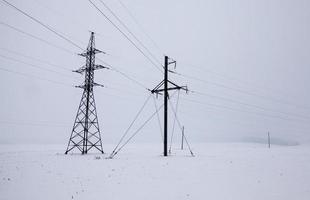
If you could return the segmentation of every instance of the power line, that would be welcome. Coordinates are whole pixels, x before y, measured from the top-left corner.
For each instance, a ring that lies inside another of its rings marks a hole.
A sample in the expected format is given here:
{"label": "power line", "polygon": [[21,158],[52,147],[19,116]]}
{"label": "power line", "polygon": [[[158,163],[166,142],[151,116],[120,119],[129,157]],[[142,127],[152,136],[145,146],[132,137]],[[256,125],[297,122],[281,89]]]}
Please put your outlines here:
{"label": "power line", "polygon": [[[251,121],[247,121],[238,119],[234,117],[232,118],[230,118],[218,117],[223,115],[216,115],[212,114],[212,115],[209,114],[206,116],[210,117],[214,120],[216,120],[222,123],[223,123],[228,120],[230,123],[233,122],[238,124],[242,126],[239,127],[244,127],[244,125],[246,125],[250,127],[253,127],[253,125],[257,126],[257,120]],[[186,114],[182,116],[191,119],[196,118],[198,118],[194,120],[194,122],[198,122],[200,124],[205,122],[206,120],[207,119],[203,117],[198,115],[197,113],[193,114],[186,111],[187,112],[180,111],[181,114]],[[229,110],[231,109],[219,108],[211,106],[205,107],[208,105],[205,105],[203,109],[199,108],[199,111],[203,111],[204,114],[209,111],[214,112],[213,109],[225,110]],[[289,131],[300,132],[308,132],[307,129],[292,129],[292,126],[289,126]],[[264,121],[258,124],[264,123],[262,124],[266,125],[266,122]],[[295,122],[293,121],[286,121],[289,122]],[[308,125],[308,123],[307,123],[303,125]],[[196,128],[196,126],[195,126],[191,128]],[[204,109],[208,109],[208,111],[207,111]],[[265,118],[265,116],[262,117]],[[235,111],[238,112],[240,111]]]}
{"label": "power line", "polygon": [[[11,70],[4,68],[0,67],[0,70],[6,72],[16,75],[22,76],[24,77],[33,79],[34,78],[43,81],[45,81],[59,85],[63,85],[69,87],[75,87],[72,85],[68,84],[64,82],[61,82],[50,79],[46,79],[41,77],[30,74],[20,72]],[[117,97],[117,99],[120,99],[124,97],[122,97],[117,95],[105,93],[103,94],[110,96]],[[118,91],[118,89],[109,87],[106,88],[116,91]],[[130,99],[126,98],[128,99],[124,99],[127,103],[129,99],[131,101],[133,101],[134,100]],[[135,96],[137,96],[136,94]]]}
{"label": "power line", "polygon": [[[228,119],[226,118],[220,117],[213,115],[209,115],[206,117],[209,117],[220,122],[225,126],[223,123],[225,122],[224,120],[231,122],[235,122],[233,124],[237,123],[238,125],[238,127],[244,127],[244,125],[246,125],[250,127],[253,127],[253,125],[258,125],[252,121],[236,120],[238,119],[232,118]],[[205,122],[206,120],[206,118],[202,118],[202,117],[196,114],[191,114],[187,112],[180,111],[179,113],[182,114],[186,114],[182,116],[190,119],[197,118],[193,121],[196,122],[199,124],[201,124],[201,122]],[[308,133],[308,129],[291,129],[292,127],[290,126],[288,130],[290,131],[299,132]],[[203,129],[197,128],[197,126],[192,126],[191,129],[196,129],[201,131]],[[207,108],[209,110],[214,108]],[[203,131],[207,131],[207,128],[206,130]],[[207,107],[203,108],[206,109],[206,108]],[[203,121],[198,121],[201,120]],[[287,129],[286,127],[285,130]],[[264,121],[263,123],[265,123]],[[255,121],[256,123],[256,120]]]}
{"label": "power line", "polygon": [[66,74],[64,74],[60,72],[45,68],[35,65],[19,60],[14,58],[8,57],[4,55],[1,55],[0,53],[0,57],[8,60],[20,63],[31,67],[36,68],[41,70],[50,72],[63,76],[73,78],[75,78]]}
{"label": "power line", "polygon": [[99,58],[95,58],[98,60],[108,67],[113,71],[118,73],[124,77],[137,85],[142,88],[146,90],[148,90],[148,88],[143,84],[137,80],[131,77],[125,73],[121,71],[117,68],[116,67],[111,65]]}
{"label": "power line", "polygon": [[69,87],[73,87],[75,86],[66,83],[53,80],[49,79],[47,79],[37,76],[30,74],[20,72],[11,70],[4,68],[0,67],[0,70],[3,71],[14,74],[22,76],[29,78],[34,78],[36,79],[45,81],[50,82],[56,84],[63,85]]}
{"label": "power line", "polygon": [[[263,87],[263,86],[256,83],[250,81],[246,81],[241,79],[235,78],[237,77],[230,76],[226,74],[221,73],[213,71],[214,70],[207,69],[203,67],[194,65],[181,61],[182,62],[178,62],[179,64],[182,63],[186,65],[191,67],[191,69],[196,68],[196,70],[201,72],[203,71],[207,71],[205,72],[211,73],[216,76],[226,79],[229,79],[235,81],[248,85],[252,85],[255,89],[263,91],[268,90],[274,92],[279,92],[279,91],[275,89],[268,87]],[[286,95],[285,93],[281,92],[279,93]]]}
{"label": "power line", "polygon": [[187,75],[175,72],[175,74],[197,81],[207,84],[208,84],[223,88],[230,90],[232,90],[239,93],[246,94],[246,95],[258,97],[258,98],[275,102],[279,103],[296,107],[302,107],[300,108],[310,109],[310,108],[302,105],[298,105],[286,102],[282,100],[265,96],[264,95],[260,95],[252,92],[248,92],[248,91],[232,87],[228,86],[224,84],[208,81],[200,78],[194,77],[196,76]]}
{"label": "power line", "polygon": [[211,95],[206,93],[194,91],[189,90],[194,94],[196,94],[209,97],[220,99],[224,101],[231,102],[242,105],[255,108],[266,111],[269,111],[286,115],[299,117],[300,118],[306,119],[310,119],[310,117],[297,114],[293,113],[284,112],[279,110],[270,109],[262,107],[262,106],[251,104],[244,102],[243,102],[228,98],[214,95]]}
{"label": "power line", "polygon": [[0,24],[18,32],[22,34],[32,38],[48,45],[61,50],[66,52],[70,54],[76,54],[72,51],[67,49],[54,44],[46,40],[29,33],[22,30],[6,23],[0,21]]}
{"label": "power line", "polygon": [[[122,93],[126,93],[131,95],[134,96],[141,96],[141,92],[135,92],[131,91],[126,88],[128,86],[126,85],[121,85],[121,88],[119,87],[112,86],[112,88],[109,84],[108,87],[105,83],[104,87],[107,89],[109,89],[117,91]],[[111,82],[111,85],[115,85],[114,83],[112,84]]]}
{"label": "power line", "polygon": [[[237,109],[233,107],[228,107],[220,105],[210,104],[204,102],[183,98],[181,99],[183,100],[192,103],[194,103],[195,109],[197,111],[201,111],[201,113],[205,114],[209,112],[214,112],[214,108],[216,110],[222,110],[227,111],[227,110],[235,112],[250,114],[254,114],[252,112],[243,110]],[[197,118],[197,120],[194,120],[195,122],[200,120],[205,121],[205,118],[204,118],[200,116],[196,113],[191,113],[192,109],[192,107],[187,104],[186,104],[182,106],[188,108],[187,111],[182,110],[178,112],[185,115],[182,116],[192,119],[193,118]],[[249,122],[235,118],[220,117],[218,117],[223,115],[216,115],[212,114],[207,116],[210,117],[214,119],[219,120],[223,122],[224,119],[228,119],[230,123],[231,122],[242,124],[252,125],[255,123],[253,122]],[[296,120],[296,121],[300,123],[305,123],[302,125],[307,125],[309,124],[305,121]],[[269,118],[269,116],[265,116],[259,115],[262,116],[262,119],[267,118]],[[295,119],[287,121],[288,122],[296,122],[293,120]],[[198,108],[197,108],[195,107],[197,106],[202,106]],[[253,121],[257,122],[256,120]]]}
{"label": "power line", "polygon": [[[0,22],[0,24],[5,26],[16,31],[34,39],[39,41],[48,45],[64,51],[72,55],[76,55],[75,53],[62,47],[55,45],[52,43],[48,41],[38,37],[32,34],[26,32],[22,30],[8,24],[3,22]],[[96,59],[100,61],[110,67],[111,69],[112,70],[118,73],[127,79],[134,83],[140,87],[141,87],[144,89],[149,89],[143,85],[145,84],[143,84],[135,79],[131,77],[125,73],[116,68],[100,59],[97,56]]]}
{"label": "power line", "polygon": [[30,56],[24,54],[19,52],[15,51],[5,48],[0,48],[0,49],[9,53],[21,56],[26,58],[31,59],[38,62],[43,63],[47,65],[49,65],[53,67],[56,67],[60,69],[64,69],[63,70],[72,72],[72,70],[70,70],[67,68],[63,67],[59,65],[54,64],[47,61],[43,60]]}
{"label": "power line", "polygon": [[161,69],[162,68],[160,68],[143,52],[130,38],[115,24],[108,16],[104,14],[102,10],[97,7],[91,0],[88,0],[95,8],[97,10],[101,13],[101,15],[105,17],[121,34],[138,50],[148,61],[162,73],[163,73]]}
{"label": "power line", "polygon": [[117,20],[130,34],[132,36],[133,36],[136,41],[143,47],[156,62],[160,65],[161,65],[161,63],[150,51],[135,35],[121,19],[113,12],[114,11],[110,9],[108,5],[101,0],[99,0],[104,6]]}
{"label": "power line", "polygon": [[286,118],[279,116],[275,115],[271,115],[257,112],[249,111],[238,109],[232,108],[228,106],[226,106],[215,104],[203,102],[195,100],[188,99],[184,98],[181,98],[186,101],[191,102],[198,104],[207,106],[214,107],[222,109],[229,110],[237,112],[241,112],[251,114],[262,116],[270,118],[274,118],[284,120],[286,121],[290,121],[294,120],[294,121],[302,123],[306,123],[307,121],[308,120],[303,120],[303,121],[295,119],[290,118]]}
{"label": "power line", "polygon": [[1,0],[9,6],[16,10],[25,16],[29,18],[33,21],[39,24],[56,35],[61,38],[68,42],[74,46],[80,49],[81,50],[83,50],[83,48],[82,48],[71,40],[59,33],[50,27],[39,20],[35,18],[29,14],[24,11],[20,9],[14,5],[5,0]]}
{"label": "power line", "polygon": [[[34,21],[47,29],[63,39],[82,50],[82,48],[71,40],[69,39],[57,32],[47,25],[46,25],[37,19],[28,14],[5,0],[1,0],[13,8]],[[145,56],[153,63],[154,67],[155,66],[161,71],[156,65],[149,57],[145,55],[143,51],[132,42],[128,36],[121,31],[103,12],[94,4],[90,1],[102,15],[106,17],[124,36],[131,41],[134,46]],[[139,85],[145,89],[146,89],[143,84],[132,78],[126,74],[115,68],[113,70],[119,73],[123,76]],[[12,28],[17,31],[25,34],[32,37],[49,44],[51,43],[42,39],[32,35],[20,30],[13,27],[4,23],[3,24],[8,26],[8,27]]]}
{"label": "power line", "polygon": [[13,126],[36,126],[53,127],[67,127],[70,125],[66,124],[45,122],[39,122],[41,121],[36,122],[32,121],[34,122],[18,121],[7,120],[3,121],[5,120],[0,120],[0,124],[3,124]]}
{"label": "power line", "polygon": [[[66,22],[70,22],[70,26],[71,25],[75,24],[75,26],[80,28],[81,26],[86,30],[88,31],[88,27],[83,23],[81,23],[81,21],[76,19],[75,17],[71,17],[70,19],[66,18],[65,14],[62,12],[53,8],[46,3],[47,1],[43,1],[43,2],[39,0],[32,0],[35,4],[47,10],[52,14],[62,18],[62,19],[68,21]],[[84,43],[83,41],[82,43]],[[97,33],[96,34],[97,36]]]}
{"label": "power line", "polygon": [[[88,31],[87,32],[91,31],[95,32],[96,36],[96,37],[101,36],[105,38],[110,37],[105,34],[100,33],[91,29],[90,30],[88,26],[86,26],[85,22],[80,21],[82,20],[77,20],[77,18],[71,15],[67,16],[63,13],[65,12],[56,9],[47,4],[46,3],[46,2],[43,3],[42,1],[38,0],[31,0],[33,1],[39,6],[47,10],[54,15],[58,16],[67,21],[67,24],[74,25],[79,28],[83,27],[84,31]],[[80,43],[84,44],[84,42],[79,40]],[[66,17],[71,17],[70,19]]]}
{"label": "power line", "polygon": [[[120,4],[126,11],[136,24],[145,35],[153,44],[158,50],[158,51],[162,53],[163,52],[159,46],[145,30],[141,24],[139,22],[134,15],[128,8],[121,0],[118,0],[118,1]],[[164,56],[164,53],[163,54]]]}

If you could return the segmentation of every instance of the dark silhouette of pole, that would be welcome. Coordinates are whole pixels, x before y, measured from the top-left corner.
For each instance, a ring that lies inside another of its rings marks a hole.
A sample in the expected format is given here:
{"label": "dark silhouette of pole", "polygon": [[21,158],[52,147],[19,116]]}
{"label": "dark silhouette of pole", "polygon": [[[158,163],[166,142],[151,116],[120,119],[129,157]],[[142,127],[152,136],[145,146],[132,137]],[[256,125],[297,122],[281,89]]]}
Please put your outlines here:
{"label": "dark silhouette of pole", "polygon": [[168,146],[167,148],[168,144],[168,97],[169,99],[168,94],[168,56],[165,56],[164,74],[164,156],[167,156],[168,154],[168,150],[167,152]]}
{"label": "dark silhouette of pole", "polygon": [[182,128],[182,135],[181,146],[181,150],[183,150],[184,138],[184,125]]}

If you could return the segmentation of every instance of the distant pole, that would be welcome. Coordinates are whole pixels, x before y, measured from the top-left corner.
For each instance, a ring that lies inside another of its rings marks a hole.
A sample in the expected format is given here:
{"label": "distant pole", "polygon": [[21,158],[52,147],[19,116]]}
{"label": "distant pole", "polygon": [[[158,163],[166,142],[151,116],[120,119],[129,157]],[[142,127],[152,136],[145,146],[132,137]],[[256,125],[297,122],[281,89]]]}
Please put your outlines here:
{"label": "distant pole", "polygon": [[271,145],[270,144],[270,133],[268,131],[268,147],[269,149]]}
{"label": "distant pole", "polygon": [[183,143],[184,139],[184,125],[182,128],[182,137],[181,146],[181,150],[183,150],[183,145],[184,141]]}

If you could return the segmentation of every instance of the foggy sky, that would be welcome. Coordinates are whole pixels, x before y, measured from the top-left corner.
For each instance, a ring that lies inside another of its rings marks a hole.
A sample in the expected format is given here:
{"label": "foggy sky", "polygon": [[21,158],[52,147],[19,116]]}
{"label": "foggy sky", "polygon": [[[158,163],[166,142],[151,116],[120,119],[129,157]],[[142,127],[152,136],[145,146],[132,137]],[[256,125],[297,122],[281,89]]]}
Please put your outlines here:
{"label": "foggy sky", "polygon": [[[177,72],[204,80],[204,82],[174,75],[169,76],[172,80],[180,85],[187,85],[191,90],[203,93],[210,96],[180,92],[179,113],[180,122],[185,126],[188,139],[192,142],[225,141],[240,141],[252,138],[265,139],[268,131],[273,138],[303,143],[310,141],[309,127],[310,113],[310,75],[310,37],[310,2],[306,0],[247,0],[193,1],[177,0],[163,1],[122,0],[157,46],[145,35],[120,4],[117,0],[106,0],[110,7],[162,63],[164,53],[177,61]],[[54,73],[45,71],[0,57],[0,67],[46,79],[65,83],[65,85],[2,71],[0,71],[1,89],[0,108],[0,143],[58,143],[66,145],[69,138],[80,99],[83,91],[71,86],[83,83],[83,77],[69,71],[80,68],[86,61],[73,53],[82,53],[79,49],[45,29],[1,2],[0,3],[0,20],[73,52],[69,53],[40,42],[4,26],[0,24],[0,54],[58,72]],[[163,79],[162,74],[144,57],[103,17],[95,10],[87,0],[46,1],[42,0],[12,0],[11,2],[68,37],[86,49],[91,30],[96,33],[96,47],[108,54],[97,56],[152,89]],[[118,141],[149,94],[148,91],[111,70],[100,70],[95,73],[95,81],[107,87],[94,89],[103,143],[114,143]],[[161,138],[157,120],[155,117],[148,126],[136,137],[135,141],[160,142]],[[132,130],[138,127],[155,109],[151,98],[145,112]],[[7,51],[9,49],[65,68],[59,68]],[[116,22],[109,13],[99,2],[94,2]],[[173,124],[173,116],[170,109],[170,131]],[[162,96],[156,100],[158,106],[162,103]],[[234,102],[236,101],[257,106],[255,107]],[[180,136],[180,131],[176,126],[175,134]],[[171,100],[176,103],[176,94]]]}

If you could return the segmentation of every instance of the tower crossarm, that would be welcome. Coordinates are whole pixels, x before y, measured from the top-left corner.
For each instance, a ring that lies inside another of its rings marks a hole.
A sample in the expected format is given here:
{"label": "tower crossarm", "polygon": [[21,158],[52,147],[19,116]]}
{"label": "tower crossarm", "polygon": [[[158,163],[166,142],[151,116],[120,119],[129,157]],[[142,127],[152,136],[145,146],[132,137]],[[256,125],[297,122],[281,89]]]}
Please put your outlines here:
{"label": "tower crossarm", "polygon": [[[76,88],[80,88],[84,89],[88,87],[88,85],[86,84],[82,85],[75,86]],[[104,85],[100,84],[93,82],[95,83],[91,83],[91,87],[97,86],[104,87]]]}
{"label": "tower crossarm", "polygon": [[81,74],[86,70],[86,66],[85,65],[80,68],[76,70],[71,71],[74,72]]}
{"label": "tower crossarm", "polygon": [[111,68],[101,65],[94,65],[94,70],[103,69],[109,69]]}
{"label": "tower crossarm", "polygon": [[[74,70],[72,71],[80,74],[81,74],[87,70],[87,67],[85,66],[82,67],[76,70]],[[94,67],[92,67],[92,70],[105,69],[109,69],[109,68],[102,65],[94,65]]]}
{"label": "tower crossarm", "polygon": [[86,57],[92,54],[93,55],[99,53],[101,53],[106,54],[106,53],[102,51],[95,48],[90,49],[92,48],[88,49],[86,52],[78,54],[79,56]]}

